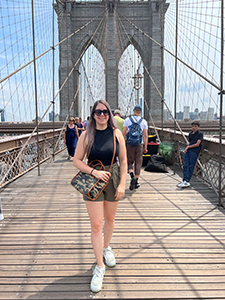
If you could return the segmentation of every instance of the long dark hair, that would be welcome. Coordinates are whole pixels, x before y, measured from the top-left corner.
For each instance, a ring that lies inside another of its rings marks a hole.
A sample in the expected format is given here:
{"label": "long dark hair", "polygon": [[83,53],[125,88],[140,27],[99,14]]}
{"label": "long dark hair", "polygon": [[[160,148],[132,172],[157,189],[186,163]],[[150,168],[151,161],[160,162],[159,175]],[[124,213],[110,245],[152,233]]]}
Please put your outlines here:
{"label": "long dark hair", "polygon": [[102,100],[99,100],[95,102],[92,108],[92,109],[89,121],[88,122],[85,139],[85,141],[87,137],[87,142],[86,153],[87,157],[89,156],[92,146],[93,146],[96,129],[96,122],[94,118],[94,113],[98,104],[100,103],[104,105],[108,109],[109,113],[108,126],[112,127],[113,129],[116,128],[117,128],[111,109],[109,105],[106,101]]}

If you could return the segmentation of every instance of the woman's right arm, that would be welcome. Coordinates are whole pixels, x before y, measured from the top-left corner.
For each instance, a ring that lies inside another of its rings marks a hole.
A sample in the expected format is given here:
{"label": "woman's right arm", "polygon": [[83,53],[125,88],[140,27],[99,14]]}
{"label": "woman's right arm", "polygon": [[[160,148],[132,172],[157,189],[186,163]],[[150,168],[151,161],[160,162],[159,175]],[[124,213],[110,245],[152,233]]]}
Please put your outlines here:
{"label": "woman's right arm", "polygon": [[64,142],[66,145],[66,134],[67,128],[66,126],[64,133]]}
{"label": "woman's right arm", "polygon": [[74,158],[73,159],[73,163],[76,168],[85,173],[86,173],[90,174],[93,168],[92,168],[85,163],[83,161],[84,158],[86,153],[87,139],[85,139],[86,133],[85,131],[84,135],[83,133],[78,140],[77,145],[75,152]]}

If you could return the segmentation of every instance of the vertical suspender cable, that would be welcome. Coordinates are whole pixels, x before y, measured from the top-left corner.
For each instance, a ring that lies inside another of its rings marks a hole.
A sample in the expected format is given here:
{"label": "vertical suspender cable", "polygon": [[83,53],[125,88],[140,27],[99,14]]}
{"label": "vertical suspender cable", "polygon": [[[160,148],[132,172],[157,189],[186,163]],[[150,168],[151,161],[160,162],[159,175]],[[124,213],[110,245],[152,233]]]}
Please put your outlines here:
{"label": "vertical suspender cable", "polygon": [[53,102],[52,100],[53,106],[53,152],[52,156],[53,158],[53,162],[55,159],[55,127],[55,105],[54,96],[55,90],[54,86],[55,76],[55,69],[54,58],[55,60],[54,53],[54,49],[55,51],[54,44],[54,0],[53,0],[52,7],[52,41],[53,45],[52,50],[52,62],[53,74],[52,78],[53,82],[52,81],[53,87],[52,86],[53,97]]}
{"label": "vertical suspender cable", "polygon": [[40,165],[39,145],[39,133],[38,116],[38,111],[37,94],[37,86],[36,71],[35,46],[35,38],[34,21],[34,5],[33,0],[31,0],[32,6],[32,25],[33,43],[33,51],[34,69],[34,79],[35,97],[35,101],[36,115],[36,119],[37,137],[37,153],[38,171],[38,176],[40,176]]}
{"label": "vertical suspender cable", "polygon": [[224,0],[221,0],[221,72],[220,76],[221,84],[220,99],[220,135],[219,140],[220,138],[219,157],[219,206],[223,206],[222,199],[222,126],[223,106],[223,93],[224,95],[223,86],[223,73],[224,63],[223,59],[224,47],[224,6]]}
{"label": "vertical suspender cable", "polygon": [[[162,132],[163,134],[164,120],[164,1],[162,1],[161,4],[161,17],[160,15],[161,21],[161,92],[162,96],[161,101],[162,102],[161,105],[161,124]],[[163,135],[161,138],[161,141],[163,141]]]}
{"label": "vertical suspender cable", "polygon": [[[175,45],[175,77],[174,94],[174,143],[175,144],[176,135],[176,118],[177,100],[177,64],[178,60],[177,62],[178,43],[178,0],[176,0],[176,28]],[[174,175],[175,173],[175,162],[174,164]]]}
{"label": "vertical suspender cable", "polygon": [[[69,34],[68,33],[68,1],[66,0],[66,36],[67,38]],[[69,44],[68,38],[67,41],[67,77],[69,73],[69,46],[68,42]],[[70,105],[69,92],[69,78],[67,81],[67,90],[68,96],[67,94],[68,100],[68,114],[69,112]]]}

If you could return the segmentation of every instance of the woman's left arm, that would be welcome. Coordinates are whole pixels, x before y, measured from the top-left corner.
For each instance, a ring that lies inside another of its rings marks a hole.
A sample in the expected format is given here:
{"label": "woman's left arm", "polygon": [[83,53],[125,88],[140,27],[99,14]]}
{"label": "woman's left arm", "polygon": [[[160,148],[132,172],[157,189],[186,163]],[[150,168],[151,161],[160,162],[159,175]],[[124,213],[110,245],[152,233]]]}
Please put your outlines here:
{"label": "woman's left arm", "polygon": [[118,200],[124,197],[125,192],[125,188],[127,172],[127,155],[125,141],[123,136],[120,130],[118,129],[116,129],[116,136],[118,140],[119,144],[119,155],[118,155],[120,166],[120,183],[116,191],[115,200]]}

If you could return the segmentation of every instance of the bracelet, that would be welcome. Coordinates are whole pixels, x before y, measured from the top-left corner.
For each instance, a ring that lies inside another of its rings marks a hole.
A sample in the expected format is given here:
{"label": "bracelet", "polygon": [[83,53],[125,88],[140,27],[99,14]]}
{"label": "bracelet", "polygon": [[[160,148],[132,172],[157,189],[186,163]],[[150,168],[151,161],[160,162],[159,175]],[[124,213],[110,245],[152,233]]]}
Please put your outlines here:
{"label": "bracelet", "polygon": [[94,170],[94,168],[93,168],[90,173],[91,176]]}

